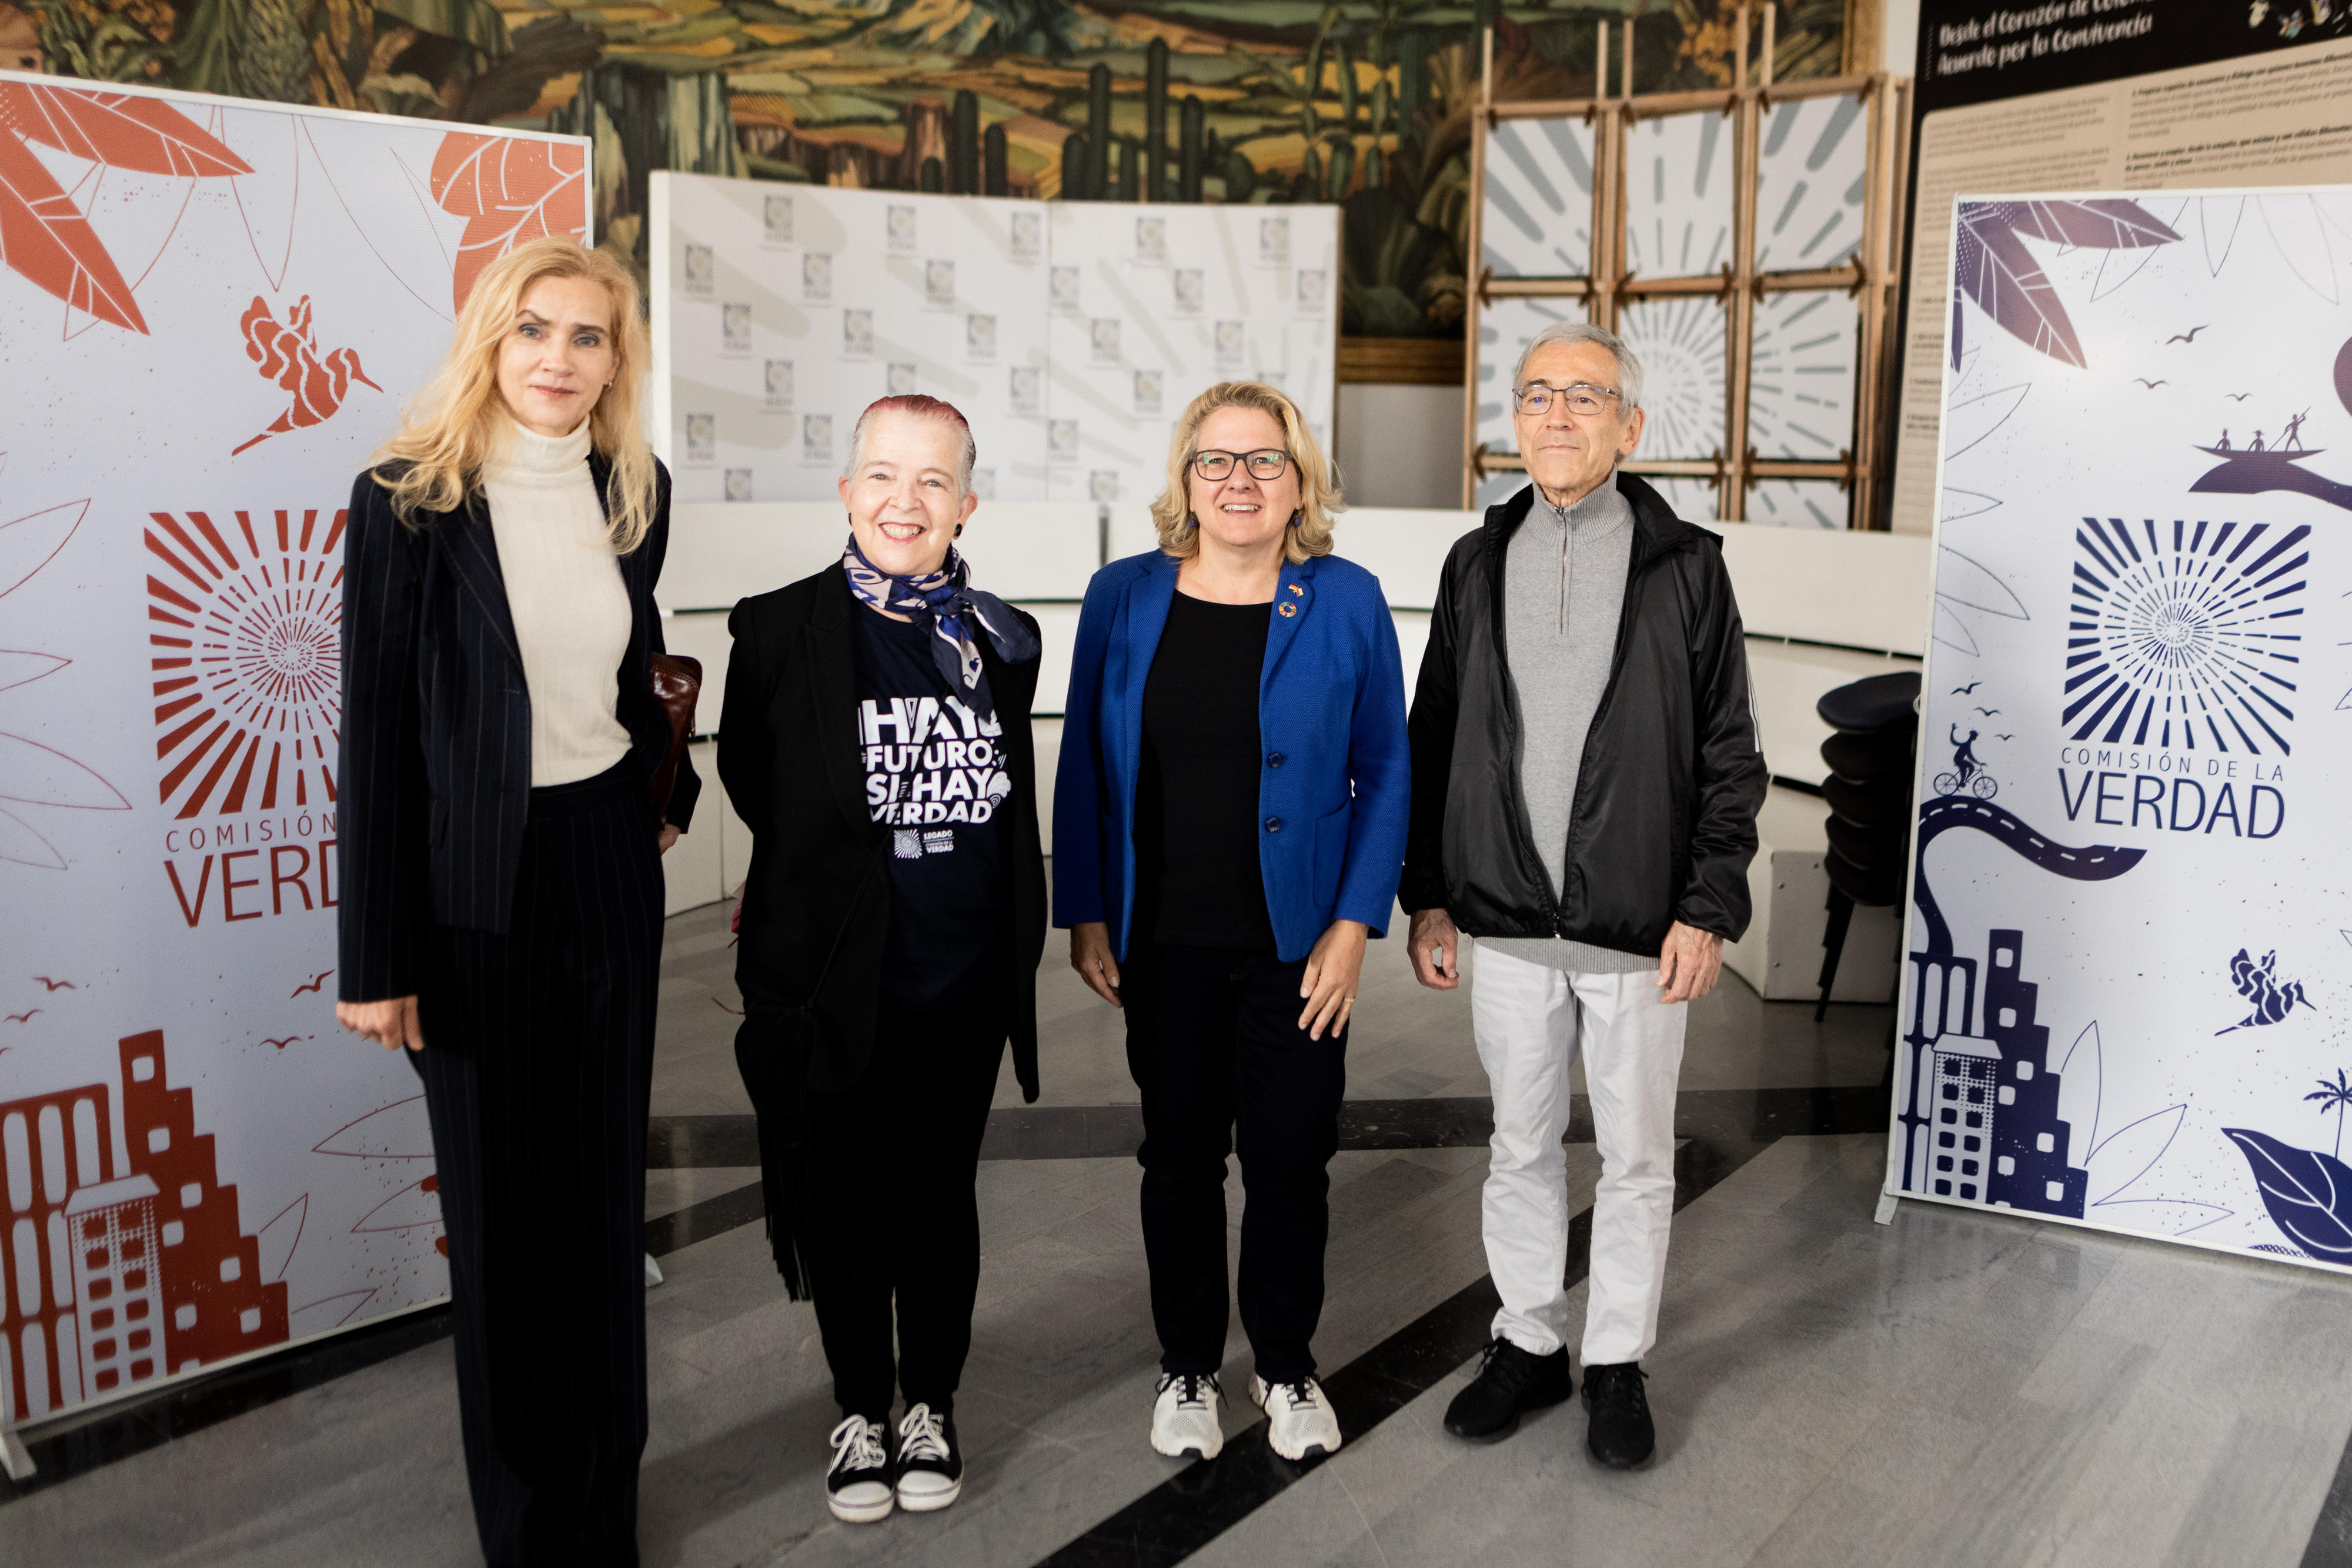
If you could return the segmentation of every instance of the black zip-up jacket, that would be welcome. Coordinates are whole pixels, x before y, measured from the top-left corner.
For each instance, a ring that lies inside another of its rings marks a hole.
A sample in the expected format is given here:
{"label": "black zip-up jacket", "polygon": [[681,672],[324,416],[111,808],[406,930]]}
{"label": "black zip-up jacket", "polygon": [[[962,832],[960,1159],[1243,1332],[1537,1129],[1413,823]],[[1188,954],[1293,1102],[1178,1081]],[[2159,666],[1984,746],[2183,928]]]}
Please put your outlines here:
{"label": "black zip-up jacket", "polygon": [[1569,830],[1564,887],[1555,894],[1533,839],[1520,786],[1521,731],[1516,684],[1541,673],[1512,669],[1505,643],[1504,573],[1508,544],[1536,498],[1531,486],[1487,511],[1483,526],[1457,541],[1444,564],[1410,721],[1413,807],[1400,898],[1407,912],[1443,907],[1461,931],[1475,936],[1559,936],[1623,952],[1655,956],[1675,921],[1737,941],[1751,916],[1746,871],[1758,845],[1754,821],[1769,784],[1750,702],[1742,625],[1717,537],[1681,520],[1648,484],[1621,472],[1614,481],[1633,508],[1633,552],[1608,683],[1587,735]]}

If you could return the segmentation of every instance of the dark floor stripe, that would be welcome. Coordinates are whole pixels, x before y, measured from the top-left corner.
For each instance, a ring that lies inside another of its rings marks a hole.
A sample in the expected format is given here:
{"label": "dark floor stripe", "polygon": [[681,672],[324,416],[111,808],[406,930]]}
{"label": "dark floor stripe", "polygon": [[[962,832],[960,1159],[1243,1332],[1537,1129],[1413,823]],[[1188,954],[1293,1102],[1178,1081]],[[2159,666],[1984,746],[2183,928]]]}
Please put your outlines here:
{"label": "dark floor stripe", "polygon": [[[1887,1092],[1881,1086],[1685,1091],[1677,1100],[1677,1125],[1682,1136],[1775,1136],[1821,1124],[1827,1116],[1847,1126],[1856,1114],[1875,1114],[1883,1127]],[[992,1112],[982,1150],[983,1161],[1131,1157],[1140,1146],[1143,1132],[1139,1106],[1132,1104],[1003,1107]],[[1475,1146],[1487,1143],[1492,1132],[1491,1099],[1477,1097],[1349,1100],[1341,1107],[1339,1146],[1343,1151]],[[742,1167],[759,1164],[755,1118],[747,1113],[655,1117],[647,1148],[651,1168]],[[1574,1096],[1567,1142],[1590,1143],[1593,1135],[1588,1099]]]}
{"label": "dark floor stripe", "polygon": [[[1044,1559],[1036,1568],[1171,1568],[1214,1541],[1331,1458],[1323,1455],[1295,1464],[1272,1452],[1262,1420],[1227,1441],[1217,1460],[1196,1462]],[[1449,1376],[1486,1344],[1500,1301],[1490,1276],[1483,1276],[1323,1379],[1344,1435],[1342,1451]],[[1680,1210],[1778,1140],[1777,1133],[1759,1142],[1737,1137],[1711,1146],[1693,1138],[1677,1150],[1675,1207]],[[1585,1280],[1589,1269],[1591,1215],[1590,1207],[1571,1218],[1565,1283],[1570,1290]]]}
{"label": "dark floor stripe", "polygon": [[2352,1568],[2352,1442],[2347,1442],[2310,1535],[2299,1568]]}

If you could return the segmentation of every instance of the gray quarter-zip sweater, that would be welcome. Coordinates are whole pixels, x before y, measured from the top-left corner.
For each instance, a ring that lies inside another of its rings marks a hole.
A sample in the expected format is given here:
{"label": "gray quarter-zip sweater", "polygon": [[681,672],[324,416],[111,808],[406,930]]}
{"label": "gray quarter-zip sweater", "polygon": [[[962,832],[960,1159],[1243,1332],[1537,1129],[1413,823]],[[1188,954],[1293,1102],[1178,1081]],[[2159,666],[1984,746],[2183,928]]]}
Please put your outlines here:
{"label": "gray quarter-zip sweater", "polygon": [[[1632,557],[1633,510],[1616,486],[1613,474],[1570,508],[1554,507],[1539,495],[1508,545],[1506,558],[1504,622],[1507,661],[1517,700],[1521,735],[1520,784],[1530,828],[1556,904],[1565,874],[1570,822],[1586,737],[1609,679]],[[1559,938],[1480,938],[1482,944],[1506,955],[1572,972],[1632,973],[1656,967],[1657,959]]]}

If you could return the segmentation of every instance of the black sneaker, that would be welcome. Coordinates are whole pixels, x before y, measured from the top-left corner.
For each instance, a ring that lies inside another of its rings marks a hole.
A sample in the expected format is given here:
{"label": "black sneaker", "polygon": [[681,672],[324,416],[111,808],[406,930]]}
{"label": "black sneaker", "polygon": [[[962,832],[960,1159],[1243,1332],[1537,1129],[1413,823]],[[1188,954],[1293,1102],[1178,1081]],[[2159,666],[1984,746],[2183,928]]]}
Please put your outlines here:
{"label": "black sneaker", "polygon": [[898,1506],[912,1512],[944,1510],[960,1497],[962,1463],[951,1414],[934,1410],[926,1403],[912,1404],[898,1424],[896,1496]]}
{"label": "black sneaker", "polygon": [[1570,1354],[1564,1348],[1547,1355],[1537,1355],[1499,1335],[1487,1345],[1475,1379],[1451,1402],[1444,1422],[1449,1434],[1475,1441],[1497,1441],[1516,1432],[1522,1413],[1562,1403],[1575,1390]]}
{"label": "black sneaker", "polygon": [[876,1522],[888,1516],[895,1501],[884,1423],[854,1415],[845,1416],[830,1436],[835,1456],[827,1478],[829,1509],[835,1517],[846,1522]]}
{"label": "black sneaker", "polygon": [[1582,1403],[1589,1413],[1588,1450],[1595,1462],[1613,1469],[1632,1469],[1649,1459],[1654,1448],[1654,1428],[1643,1385],[1647,1375],[1633,1363],[1588,1366],[1582,1394]]}

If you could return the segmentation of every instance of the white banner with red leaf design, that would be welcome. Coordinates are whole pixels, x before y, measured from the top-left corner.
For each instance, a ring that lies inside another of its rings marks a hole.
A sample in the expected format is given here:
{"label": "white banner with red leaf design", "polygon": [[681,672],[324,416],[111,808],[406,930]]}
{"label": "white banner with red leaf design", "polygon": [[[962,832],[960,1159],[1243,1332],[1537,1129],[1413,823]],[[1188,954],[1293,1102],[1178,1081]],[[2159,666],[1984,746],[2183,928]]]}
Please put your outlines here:
{"label": "white banner with red leaf design", "polygon": [[410,1066],[334,1028],[336,764],[342,515],[353,478],[441,359],[457,310],[483,267],[522,239],[587,232],[588,148],[579,141],[140,89],[99,89],[0,72],[0,1422],[16,1426],[443,1297],[447,1290],[428,1125]]}

